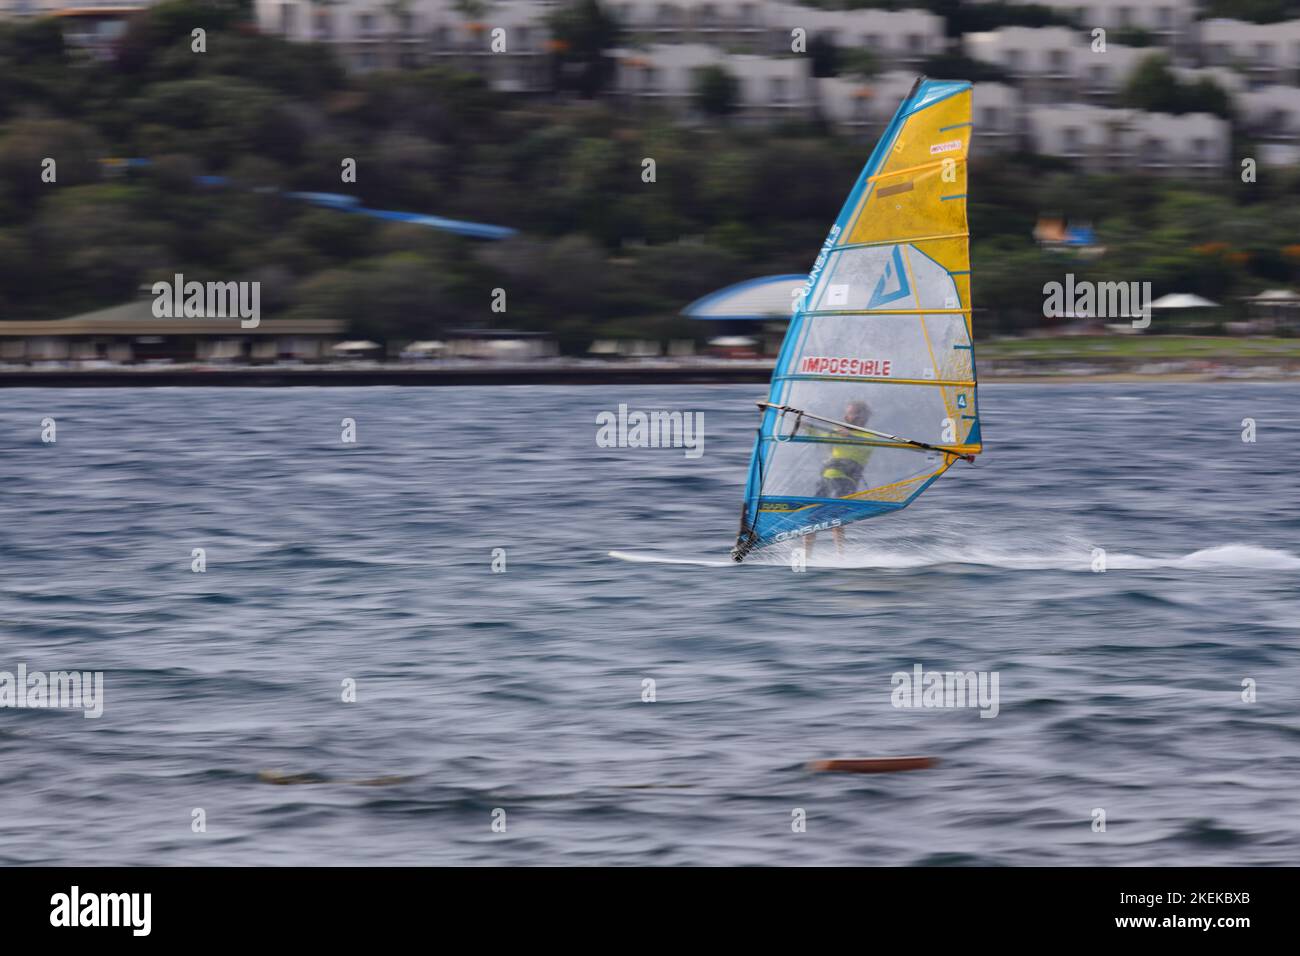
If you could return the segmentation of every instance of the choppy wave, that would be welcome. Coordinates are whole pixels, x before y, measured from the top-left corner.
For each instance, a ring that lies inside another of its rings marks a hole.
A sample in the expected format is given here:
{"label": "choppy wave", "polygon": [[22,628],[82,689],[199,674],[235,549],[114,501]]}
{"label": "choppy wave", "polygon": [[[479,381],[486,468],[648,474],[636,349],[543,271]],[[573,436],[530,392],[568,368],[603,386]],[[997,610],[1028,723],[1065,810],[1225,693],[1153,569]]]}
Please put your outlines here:
{"label": "choppy wave", "polygon": [[[754,428],[752,387],[624,388],[8,391],[0,415],[1,668],[90,669],[104,672],[103,717],[58,710],[0,710],[0,862],[8,864],[1073,864],[1300,864],[1296,727],[1300,725],[1300,587],[1300,442],[1240,443],[1243,416],[1265,423],[1294,415],[1294,385],[982,387],[985,452],[977,468],[954,469],[904,512],[851,527],[845,556],[819,536],[805,575],[780,568],[789,554],[758,554],[739,567],[727,559]],[[593,449],[596,413],[618,403],[705,411],[708,454],[696,460],[646,449]],[[893,676],[916,668],[997,673],[998,717],[968,708],[896,708]],[[819,758],[935,756],[933,769],[869,776],[808,771]],[[57,445],[35,442],[32,422],[59,420]],[[358,421],[358,444],[338,443],[341,418]],[[790,832],[792,808],[808,812],[807,832]],[[207,833],[191,830],[192,809],[206,809]],[[1194,401],[1198,428],[1174,430]],[[206,549],[206,571],[190,570],[194,548]],[[1094,810],[1107,812],[1106,832],[1091,829]]]}

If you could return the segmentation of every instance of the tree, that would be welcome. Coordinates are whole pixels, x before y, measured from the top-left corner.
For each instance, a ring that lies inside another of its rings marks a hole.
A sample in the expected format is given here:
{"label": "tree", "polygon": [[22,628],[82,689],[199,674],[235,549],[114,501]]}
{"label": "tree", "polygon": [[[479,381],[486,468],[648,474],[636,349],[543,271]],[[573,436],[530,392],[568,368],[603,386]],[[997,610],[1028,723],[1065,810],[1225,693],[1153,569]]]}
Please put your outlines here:
{"label": "tree", "polygon": [[738,84],[734,76],[721,66],[712,65],[700,69],[694,78],[693,93],[696,106],[706,115],[719,118],[724,118],[736,112],[739,107],[739,93]]}
{"label": "tree", "polygon": [[1010,83],[1011,79],[1008,73],[998,66],[955,53],[942,53],[928,58],[923,62],[920,72],[928,77],[936,79],[965,80],[973,82],[991,82]]}
{"label": "tree", "polygon": [[816,78],[834,77],[840,72],[840,52],[833,39],[822,34],[818,34],[813,36],[808,45],[808,53],[811,59],[811,75]]}
{"label": "tree", "polygon": [[838,75],[853,76],[866,78],[876,76],[880,71],[880,64],[876,55],[866,48],[840,48],[836,47],[836,64]]}
{"label": "tree", "polygon": [[605,90],[613,76],[615,63],[605,52],[618,46],[620,30],[617,20],[596,0],[576,0],[550,16],[549,25],[552,35],[555,81],[557,88],[575,91],[585,98],[592,98]]}
{"label": "tree", "polygon": [[[96,182],[99,178],[98,158],[104,154],[104,147],[94,130],[83,124],[61,119],[21,119],[8,124],[0,141],[0,175],[9,185],[9,194],[25,208],[29,209],[62,187]],[[58,158],[53,170],[56,186],[42,179],[45,158]]]}
{"label": "tree", "polygon": [[437,265],[416,254],[396,253],[363,262],[351,268],[330,270],[318,274],[302,284],[298,304],[288,313],[293,318],[342,320],[348,323],[349,334],[382,342],[436,336],[446,321],[456,315],[439,283],[431,275]]}
{"label": "tree", "polygon": [[1263,23],[1286,21],[1300,16],[1300,5],[1293,0],[1208,0],[1207,8],[1204,12],[1205,18],[1228,18]]}
{"label": "tree", "polygon": [[491,5],[489,0],[454,0],[453,6],[456,11],[468,20],[477,21],[484,17]]}
{"label": "tree", "polygon": [[1211,80],[1205,79],[1195,82],[1182,83],[1172,71],[1164,54],[1154,54],[1145,58],[1133,72],[1121,93],[1121,102],[1126,106],[1149,112],[1180,114],[1195,112],[1206,112],[1226,118],[1231,118],[1231,103],[1226,93]]}

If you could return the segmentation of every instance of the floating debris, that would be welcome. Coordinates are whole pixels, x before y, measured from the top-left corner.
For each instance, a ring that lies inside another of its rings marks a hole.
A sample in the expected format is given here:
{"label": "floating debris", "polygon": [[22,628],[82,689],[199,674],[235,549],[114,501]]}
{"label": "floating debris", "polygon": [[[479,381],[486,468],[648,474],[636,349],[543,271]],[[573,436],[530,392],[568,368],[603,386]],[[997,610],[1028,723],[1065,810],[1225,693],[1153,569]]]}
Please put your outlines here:
{"label": "floating debris", "polygon": [[905,757],[833,759],[813,761],[806,766],[810,771],[824,772],[880,773],[928,769],[938,765],[938,758],[923,756],[907,756]]}

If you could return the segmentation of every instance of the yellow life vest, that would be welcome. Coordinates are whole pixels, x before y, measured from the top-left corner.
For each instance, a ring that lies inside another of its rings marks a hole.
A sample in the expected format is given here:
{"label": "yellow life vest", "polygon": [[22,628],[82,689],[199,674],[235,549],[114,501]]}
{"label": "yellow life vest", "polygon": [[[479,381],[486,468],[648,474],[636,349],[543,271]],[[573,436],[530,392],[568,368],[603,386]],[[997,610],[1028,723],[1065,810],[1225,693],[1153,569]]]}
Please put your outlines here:
{"label": "yellow life vest", "polygon": [[[826,479],[843,479],[856,480],[862,473],[873,450],[872,446],[856,444],[833,444],[830,454],[832,460],[823,468],[822,477]],[[835,437],[839,432],[817,429],[810,433],[823,437]],[[843,468],[839,465],[843,462]]]}

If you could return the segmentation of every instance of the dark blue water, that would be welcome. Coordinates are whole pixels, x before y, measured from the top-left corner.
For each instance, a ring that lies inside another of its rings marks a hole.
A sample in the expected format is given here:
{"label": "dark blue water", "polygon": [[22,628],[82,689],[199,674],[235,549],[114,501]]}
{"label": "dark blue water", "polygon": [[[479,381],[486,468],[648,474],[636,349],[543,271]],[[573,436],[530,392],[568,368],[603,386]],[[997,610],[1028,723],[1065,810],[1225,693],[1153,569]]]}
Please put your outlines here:
{"label": "dark blue water", "polygon": [[[733,539],[759,387],[5,391],[0,419],[0,669],[104,671],[103,717],[50,709],[0,709],[0,862],[58,864],[730,864],[1300,864],[1300,494],[1300,386],[1166,385],[988,386],[981,391],[986,453],[975,467],[957,466],[905,513],[863,524],[843,557],[819,541],[821,568],[641,563],[609,558],[610,550],[705,560],[723,556]],[[704,411],[705,453],[595,447],[596,414],[623,403]],[[891,674],[923,668],[997,671],[1000,710],[893,708]],[[934,770],[871,776],[808,773],[812,758],[936,755]],[[356,419],[358,442],[340,442],[340,419]],[[41,443],[43,417],[57,420],[57,443]],[[1240,441],[1244,417],[1257,420],[1258,442]],[[206,548],[207,572],[191,571],[192,549]],[[1257,701],[1242,702],[1242,680],[1257,681]],[[494,548],[505,548],[506,572],[492,573]],[[794,810],[806,812],[807,832],[792,832]],[[342,702],[345,680],[356,680],[356,703]],[[1093,810],[1105,810],[1106,832],[1093,831]],[[495,808],[505,811],[506,832],[492,831]],[[655,682],[656,702],[642,702],[644,680]]]}

